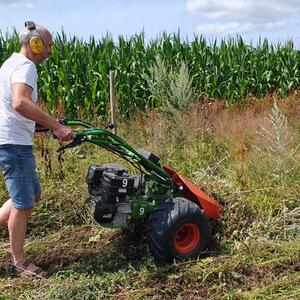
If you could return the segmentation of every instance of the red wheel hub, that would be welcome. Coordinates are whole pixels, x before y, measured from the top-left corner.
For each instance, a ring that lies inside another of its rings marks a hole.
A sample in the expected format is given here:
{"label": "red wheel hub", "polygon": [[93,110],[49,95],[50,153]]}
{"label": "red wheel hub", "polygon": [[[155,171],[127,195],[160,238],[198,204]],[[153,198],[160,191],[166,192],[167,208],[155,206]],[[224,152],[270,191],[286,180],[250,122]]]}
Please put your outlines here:
{"label": "red wheel hub", "polygon": [[196,248],[199,243],[200,239],[200,231],[197,225],[190,223],[189,223],[182,225],[176,232],[173,241],[176,250],[180,253],[184,254],[188,253],[192,251]]}

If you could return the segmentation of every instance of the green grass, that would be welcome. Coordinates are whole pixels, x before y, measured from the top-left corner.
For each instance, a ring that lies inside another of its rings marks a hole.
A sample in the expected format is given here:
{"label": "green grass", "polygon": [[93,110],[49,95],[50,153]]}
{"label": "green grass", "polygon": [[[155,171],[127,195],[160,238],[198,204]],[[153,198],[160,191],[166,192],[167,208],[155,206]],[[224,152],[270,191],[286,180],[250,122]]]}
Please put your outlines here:
{"label": "green grass", "polygon": [[[13,274],[8,265],[9,257],[8,232],[3,226],[0,230],[0,294],[3,299],[300,299],[300,219],[296,209],[299,205],[300,159],[299,149],[293,154],[292,161],[295,167],[292,171],[274,174],[276,163],[257,151],[253,144],[265,150],[271,141],[260,140],[251,124],[261,124],[263,118],[258,114],[249,114],[250,107],[246,118],[241,111],[234,110],[213,112],[203,128],[203,115],[194,109],[182,116],[176,123],[166,124],[159,114],[140,115],[133,121],[120,122],[120,135],[139,148],[145,148],[159,155],[163,164],[170,166],[208,192],[214,192],[222,198],[225,205],[224,215],[214,226],[216,249],[195,261],[179,262],[163,267],[157,265],[149,252],[144,240],[134,234],[124,234],[120,229],[104,229],[93,221],[89,208],[85,201],[88,196],[85,180],[87,166],[92,163],[124,162],[111,154],[92,145],[87,145],[65,152],[62,163],[55,152],[58,142],[46,137],[38,137],[35,141],[35,148],[43,190],[43,200],[37,205],[29,224],[26,250],[30,258],[51,273],[48,280],[22,279]],[[295,137],[296,145],[299,140],[297,129],[298,119],[290,119],[288,130]],[[2,179],[0,185],[2,203],[7,197]],[[244,123],[243,130],[235,130],[242,117]],[[295,148],[295,144],[286,145],[287,154]],[[286,170],[290,170],[290,160],[284,160]],[[264,115],[270,115],[270,109],[266,108]],[[248,146],[241,152],[241,144]],[[174,135],[181,132],[180,140]],[[175,126],[171,132],[169,125]],[[214,124],[213,131],[209,124]],[[294,106],[299,102],[293,100]]]}

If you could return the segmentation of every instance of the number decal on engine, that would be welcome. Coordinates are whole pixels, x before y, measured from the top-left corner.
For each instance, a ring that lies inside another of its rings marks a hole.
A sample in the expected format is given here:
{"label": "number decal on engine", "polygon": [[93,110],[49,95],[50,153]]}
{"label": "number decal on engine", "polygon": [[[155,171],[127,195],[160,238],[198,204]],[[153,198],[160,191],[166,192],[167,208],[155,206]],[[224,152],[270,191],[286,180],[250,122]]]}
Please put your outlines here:
{"label": "number decal on engine", "polygon": [[123,179],[122,183],[122,187],[127,187],[128,183],[128,181],[125,177],[125,179]]}
{"label": "number decal on engine", "polygon": [[140,210],[140,215],[142,216],[145,212],[145,211],[144,207],[141,207]]}

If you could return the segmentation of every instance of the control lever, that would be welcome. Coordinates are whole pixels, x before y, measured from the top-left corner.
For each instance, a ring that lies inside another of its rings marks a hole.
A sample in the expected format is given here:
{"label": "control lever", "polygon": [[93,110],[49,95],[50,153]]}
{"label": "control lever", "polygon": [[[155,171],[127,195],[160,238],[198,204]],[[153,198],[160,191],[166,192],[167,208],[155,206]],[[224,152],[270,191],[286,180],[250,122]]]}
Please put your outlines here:
{"label": "control lever", "polygon": [[72,148],[77,146],[83,142],[82,140],[75,140],[70,143],[60,147],[56,150],[56,152],[60,152],[68,148]]}
{"label": "control lever", "polygon": [[64,145],[57,149],[57,152],[60,152],[66,149],[67,148],[72,148],[77,146],[86,140],[84,139],[86,138],[76,139],[76,137],[73,141],[65,145]]}

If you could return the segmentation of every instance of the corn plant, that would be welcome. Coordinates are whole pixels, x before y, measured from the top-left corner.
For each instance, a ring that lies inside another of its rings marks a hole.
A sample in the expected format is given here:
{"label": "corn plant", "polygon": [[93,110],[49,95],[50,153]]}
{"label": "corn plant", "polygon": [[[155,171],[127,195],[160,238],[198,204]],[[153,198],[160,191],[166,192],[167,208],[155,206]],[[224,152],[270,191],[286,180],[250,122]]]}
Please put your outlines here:
{"label": "corn plant", "polygon": [[[164,33],[156,38],[145,42],[144,32],[127,38],[120,36],[115,41],[109,33],[98,40],[91,36],[87,41],[61,32],[57,34],[54,39],[55,43],[52,56],[43,64],[39,66],[39,91],[40,99],[44,101],[50,111],[55,111],[58,106],[62,106],[68,116],[77,117],[106,116],[109,109],[109,84],[108,75],[110,70],[116,70],[116,85],[119,113],[127,117],[138,108],[144,111],[152,107],[161,107],[162,99],[154,98],[144,74],[150,76],[151,70],[156,63],[156,56],[160,57],[163,63],[175,72],[179,72],[180,67],[184,63],[190,75],[191,81],[191,86],[196,93],[195,99],[199,100],[203,97],[224,99],[228,105],[244,99],[250,95],[262,98],[267,92],[277,92],[280,96],[285,97],[300,85],[300,52],[295,50],[292,42],[288,41],[285,45],[272,45],[266,40],[260,40],[256,46],[246,44],[241,37],[232,38],[225,40],[208,42],[203,36],[195,36],[191,42],[182,39],[179,33],[171,35]],[[18,50],[18,38],[15,31],[12,35],[0,33],[0,65],[13,52]]]}

